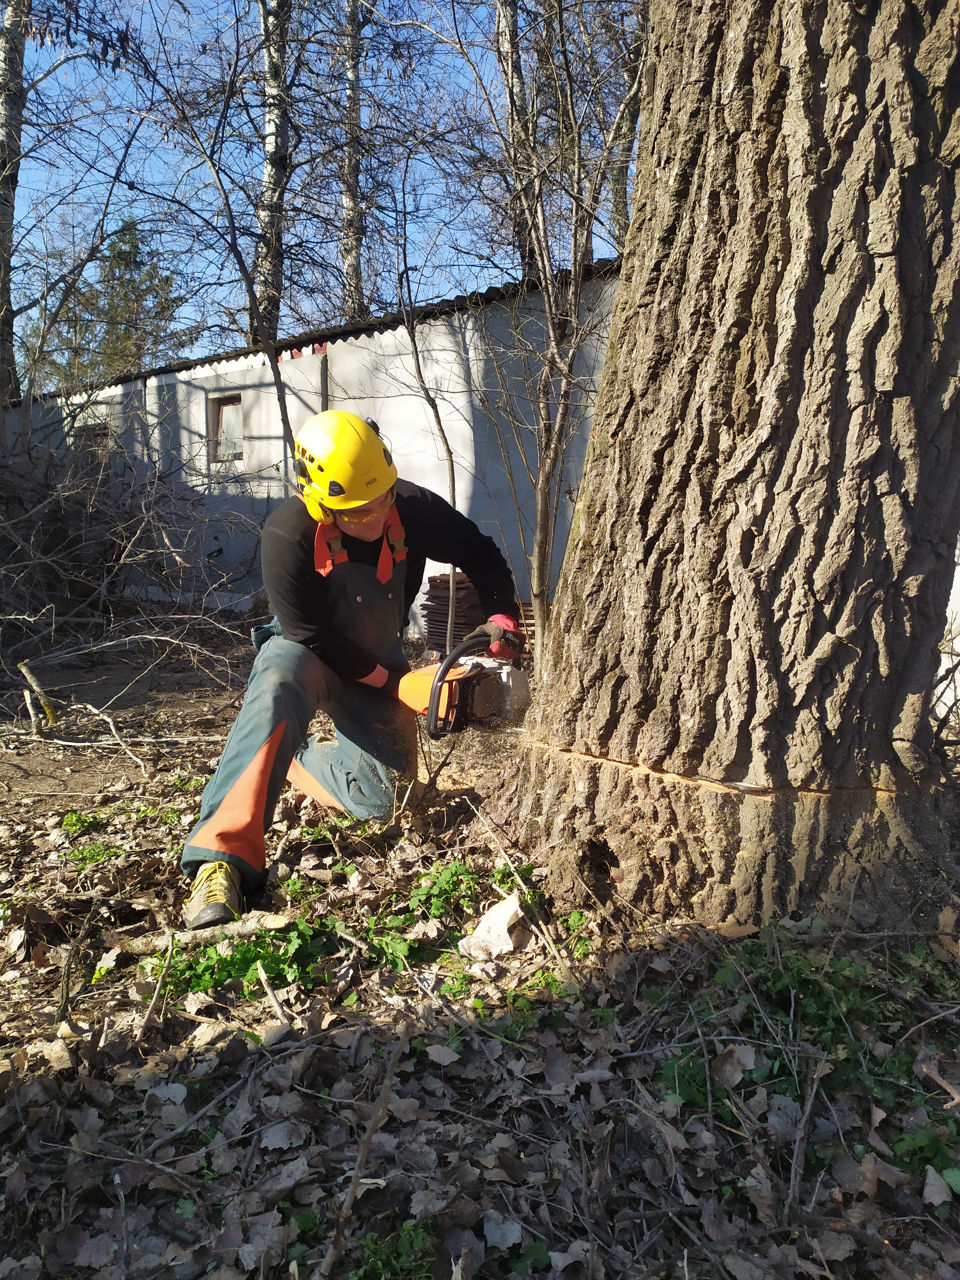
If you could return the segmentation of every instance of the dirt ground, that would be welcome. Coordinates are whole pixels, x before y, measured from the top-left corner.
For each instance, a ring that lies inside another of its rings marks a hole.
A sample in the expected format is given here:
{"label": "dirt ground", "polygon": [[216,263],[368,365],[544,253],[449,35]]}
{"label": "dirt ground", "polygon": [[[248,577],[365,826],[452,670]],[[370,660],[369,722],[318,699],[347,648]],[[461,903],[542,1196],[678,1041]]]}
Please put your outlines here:
{"label": "dirt ground", "polygon": [[892,947],[889,939],[833,938],[808,921],[740,940],[717,938],[685,922],[641,921],[602,902],[562,911],[547,897],[535,853],[514,849],[486,812],[518,748],[519,730],[434,743],[422,772],[438,775],[424,806],[384,827],[329,822],[313,803],[287,792],[269,838],[271,883],[237,925],[183,935],[178,853],[241,699],[251,651],[241,630],[213,648],[105,655],[34,671],[58,716],[36,737],[20,687],[0,689],[0,1205],[0,1280],[66,1277],[141,1278],[340,1277],[344,1280],[499,1280],[530,1275],[567,1280],[655,1277],[863,1277],[960,1280],[960,1140],[953,1108],[960,1102],[960,967],[934,938]]}

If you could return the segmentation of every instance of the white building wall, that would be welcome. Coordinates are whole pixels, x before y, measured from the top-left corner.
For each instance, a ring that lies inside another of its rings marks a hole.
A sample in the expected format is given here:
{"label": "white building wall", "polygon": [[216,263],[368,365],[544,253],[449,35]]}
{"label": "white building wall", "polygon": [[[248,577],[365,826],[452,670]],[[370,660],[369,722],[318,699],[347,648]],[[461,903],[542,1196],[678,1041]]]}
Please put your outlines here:
{"label": "white building wall", "polygon": [[[90,404],[76,396],[60,410],[51,402],[32,406],[33,446],[42,438],[51,450],[69,447],[71,430],[61,430],[61,419],[90,413],[109,418],[120,472],[143,479],[161,474],[196,527],[184,530],[176,552],[194,566],[198,583],[207,581],[206,567],[222,580],[216,603],[246,606],[259,589],[258,534],[269,511],[293,489],[291,463],[283,438],[276,391],[268,361],[259,353],[245,354],[130,380],[98,392]],[[418,325],[417,340],[425,382],[435,398],[454,460],[457,507],[504,547],[523,597],[528,593],[526,564],[533,519],[533,496],[522,455],[534,457],[531,404],[542,340],[538,294],[436,315]],[[290,423],[294,433],[308,416],[322,408],[325,386],[330,408],[343,408],[376,420],[394,455],[400,474],[449,497],[448,461],[430,408],[417,384],[408,332],[401,327],[331,338],[324,347],[284,354],[280,365]],[[577,368],[585,389],[580,437],[571,442],[563,487],[579,482],[594,387],[602,364],[613,285],[598,281],[589,286],[588,306],[597,316],[597,334],[586,343]],[[216,401],[238,394],[242,400],[243,457],[216,461],[210,442]],[[16,410],[7,415],[8,439],[23,441],[23,414]],[[561,499],[557,568],[573,502]],[[429,565],[428,574],[446,566]]]}

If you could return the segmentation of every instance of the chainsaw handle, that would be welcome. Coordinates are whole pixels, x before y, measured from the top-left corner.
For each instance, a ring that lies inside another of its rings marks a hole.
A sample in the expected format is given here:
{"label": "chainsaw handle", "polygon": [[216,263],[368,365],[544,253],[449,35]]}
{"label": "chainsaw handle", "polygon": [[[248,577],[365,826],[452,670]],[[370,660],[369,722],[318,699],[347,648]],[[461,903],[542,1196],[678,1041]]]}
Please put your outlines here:
{"label": "chainsaw handle", "polygon": [[489,636],[481,635],[467,638],[457,646],[442,660],[432,683],[426,721],[427,736],[437,738],[463,727],[459,711],[459,689],[455,683],[448,689],[446,708],[442,718],[440,712],[440,702],[446,677],[460,659],[468,654],[486,652],[490,642]]}

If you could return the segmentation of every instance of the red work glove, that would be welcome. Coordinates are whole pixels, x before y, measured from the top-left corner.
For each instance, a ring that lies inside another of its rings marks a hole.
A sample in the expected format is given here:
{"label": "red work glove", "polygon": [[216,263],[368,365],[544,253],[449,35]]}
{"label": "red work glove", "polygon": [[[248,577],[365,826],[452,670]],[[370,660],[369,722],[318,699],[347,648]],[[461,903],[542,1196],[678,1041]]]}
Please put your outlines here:
{"label": "red work glove", "polygon": [[475,629],[464,639],[472,639],[487,635],[490,639],[488,651],[492,657],[504,659],[516,658],[522,653],[524,646],[524,637],[516,619],[504,614],[495,614],[488,619],[487,623]]}

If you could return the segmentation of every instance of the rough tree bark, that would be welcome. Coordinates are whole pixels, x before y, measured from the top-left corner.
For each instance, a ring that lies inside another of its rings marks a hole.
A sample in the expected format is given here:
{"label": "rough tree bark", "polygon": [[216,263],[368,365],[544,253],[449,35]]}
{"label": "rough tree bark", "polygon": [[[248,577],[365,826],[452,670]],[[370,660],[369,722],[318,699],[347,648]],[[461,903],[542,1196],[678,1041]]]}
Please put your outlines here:
{"label": "rough tree bark", "polygon": [[960,0],[652,0],[634,215],[587,464],[557,596],[512,817],[549,855],[554,890],[583,898],[582,880],[609,884],[644,909],[730,923],[811,910],[906,916],[920,887],[949,889],[953,881],[928,714],[958,535],[960,308],[958,205]]}

